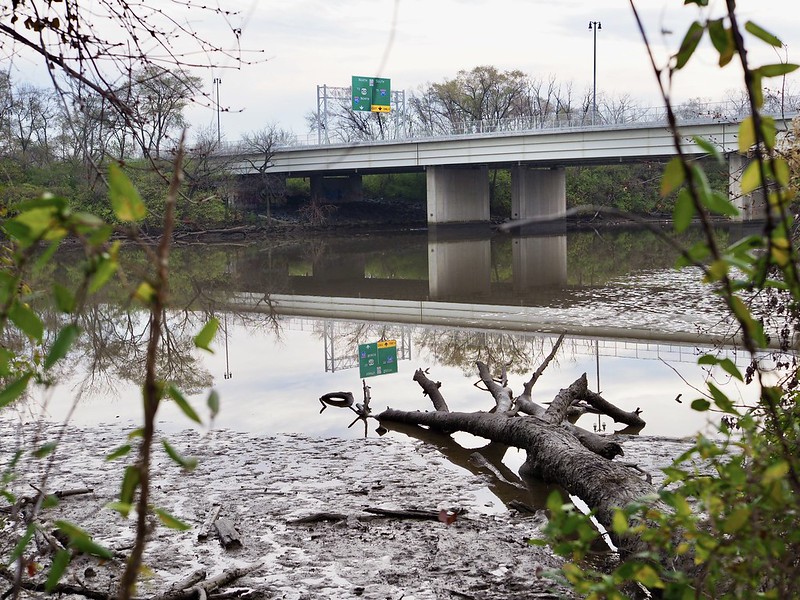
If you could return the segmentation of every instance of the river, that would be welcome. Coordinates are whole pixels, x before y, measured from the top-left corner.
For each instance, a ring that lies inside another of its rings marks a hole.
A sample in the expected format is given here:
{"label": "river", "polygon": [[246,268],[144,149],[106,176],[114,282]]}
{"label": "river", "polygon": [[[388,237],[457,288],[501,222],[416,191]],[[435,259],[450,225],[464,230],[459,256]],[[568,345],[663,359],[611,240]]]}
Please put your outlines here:
{"label": "river", "polygon": [[[373,408],[431,409],[411,377],[417,368],[429,369],[429,376],[437,381],[452,410],[489,410],[493,404],[489,394],[476,388],[475,360],[485,360],[497,372],[507,365],[510,386],[517,392],[549,352],[559,333],[566,332],[565,343],[534,389],[534,399],[545,403],[582,373],[603,396],[626,410],[642,409],[648,436],[685,437],[708,428],[708,415],[689,408],[710,375],[735,398],[751,399],[755,391],[697,367],[699,351],[716,348],[717,341],[731,334],[731,323],[719,299],[702,283],[697,269],[675,270],[675,254],[650,231],[605,229],[546,236],[513,236],[479,232],[437,232],[307,234],[256,243],[176,246],[172,255],[172,308],[169,313],[168,354],[161,363],[162,374],[178,382],[199,409],[212,386],[220,394],[222,407],[213,427],[264,434],[301,432],[312,436],[353,437],[365,435],[361,423],[349,428],[352,412],[331,407],[320,414],[319,395],[335,391],[351,391],[360,400],[362,385],[358,363],[358,345],[396,339],[397,373],[368,377]],[[120,290],[109,289],[94,300],[82,318],[83,335],[59,375],[58,383],[17,408],[23,415],[61,419],[71,412],[76,425],[135,424],[141,417],[139,390],[146,338],[146,313]],[[221,321],[211,355],[193,348],[192,337],[211,314]],[[190,425],[171,402],[165,402],[159,415],[160,426],[169,431]],[[65,282],[74,281],[77,257],[67,251],[49,276]],[[127,279],[135,279],[144,259],[130,249],[123,257]],[[621,428],[606,418],[586,415],[579,424],[606,432]],[[718,232],[724,242],[744,232],[735,227]],[[689,231],[681,241],[690,245],[700,235]],[[721,350],[743,364],[743,358],[730,348]]]}

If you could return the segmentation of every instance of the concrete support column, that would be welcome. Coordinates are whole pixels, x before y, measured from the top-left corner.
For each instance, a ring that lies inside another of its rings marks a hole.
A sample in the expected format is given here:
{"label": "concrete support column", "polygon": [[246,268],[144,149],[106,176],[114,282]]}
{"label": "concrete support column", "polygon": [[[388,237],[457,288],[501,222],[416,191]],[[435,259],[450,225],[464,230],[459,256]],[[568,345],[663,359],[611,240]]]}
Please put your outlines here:
{"label": "concrete support column", "polygon": [[536,217],[541,217],[563,213],[566,209],[566,174],[564,168],[544,169],[534,169],[521,165],[511,168],[512,198],[512,209],[511,216],[512,220]]}
{"label": "concrete support column", "polygon": [[429,224],[489,222],[489,188],[488,167],[484,166],[473,168],[460,168],[440,166],[427,167],[427,215]]}
{"label": "concrete support column", "polygon": [[564,287],[567,283],[567,238],[565,234],[558,236],[534,237],[522,237],[514,238],[512,244],[512,263],[514,287],[515,291],[522,292],[539,288],[556,287]]}
{"label": "concrete support column", "polygon": [[766,210],[766,203],[761,192],[757,191],[744,195],[741,188],[741,178],[744,171],[750,162],[748,158],[738,153],[732,153],[728,155],[729,175],[729,197],[732,203],[739,209],[740,213],[739,217],[733,219],[745,221],[764,218]]}
{"label": "concrete support column", "polygon": [[480,240],[440,241],[428,240],[429,297],[433,300],[444,300],[451,299],[464,300],[464,296],[486,296],[490,291],[491,259],[491,243],[489,238]]}

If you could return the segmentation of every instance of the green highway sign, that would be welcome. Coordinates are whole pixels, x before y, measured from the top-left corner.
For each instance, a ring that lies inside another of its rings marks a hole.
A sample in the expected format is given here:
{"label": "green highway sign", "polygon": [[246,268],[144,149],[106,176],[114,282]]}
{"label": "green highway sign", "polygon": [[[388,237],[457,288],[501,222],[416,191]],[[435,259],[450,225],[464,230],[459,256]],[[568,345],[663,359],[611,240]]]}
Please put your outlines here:
{"label": "green highway sign", "polygon": [[374,112],[391,112],[391,94],[390,79],[369,77],[353,76],[351,89],[352,93],[352,108],[355,111]]}
{"label": "green highway sign", "polygon": [[360,344],[358,348],[360,376],[362,378],[398,372],[397,359],[397,344],[396,340],[384,340],[373,343]]}

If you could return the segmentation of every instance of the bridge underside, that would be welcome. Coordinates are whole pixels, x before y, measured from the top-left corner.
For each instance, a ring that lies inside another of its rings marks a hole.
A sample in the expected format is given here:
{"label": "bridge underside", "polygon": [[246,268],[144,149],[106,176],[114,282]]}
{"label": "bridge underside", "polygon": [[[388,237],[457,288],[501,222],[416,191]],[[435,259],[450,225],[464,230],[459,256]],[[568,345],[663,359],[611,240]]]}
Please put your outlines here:
{"label": "bridge underside", "polygon": [[[427,220],[430,225],[490,223],[490,196],[489,165],[469,166],[457,165],[426,166]],[[494,168],[509,168],[511,173],[511,220],[553,217],[566,212],[566,169],[562,166],[550,166],[523,164],[490,165]],[[343,202],[363,199],[362,173],[340,172],[335,175],[311,174],[311,195],[317,201]],[[739,220],[747,221],[764,218],[765,204],[759,194],[742,195],[740,181],[741,175],[748,162],[747,158],[737,153],[730,153],[729,158],[729,196],[740,211]]]}

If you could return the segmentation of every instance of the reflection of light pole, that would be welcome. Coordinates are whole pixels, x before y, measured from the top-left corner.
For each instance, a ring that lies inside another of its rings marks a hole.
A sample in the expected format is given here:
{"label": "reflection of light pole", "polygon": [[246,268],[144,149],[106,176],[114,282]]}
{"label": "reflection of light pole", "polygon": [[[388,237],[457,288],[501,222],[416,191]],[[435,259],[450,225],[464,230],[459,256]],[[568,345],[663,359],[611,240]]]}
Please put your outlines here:
{"label": "reflection of light pole", "polygon": [[592,114],[592,126],[595,122],[596,108],[596,66],[597,64],[596,53],[597,43],[596,45],[597,34],[597,30],[601,29],[601,23],[598,21],[590,21],[588,29],[593,30],[593,101],[592,105],[593,109]]}
{"label": "reflection of light pole", "polygon": [[220,114],[220,92],[219,87],[222,82],[221,78],[214,78],[213,83],[216,87],[216,95],[217,117],[218,140],[218,144],[222,143],[221,142],[221,137]]}
{"label": "reflection of light pole", "polygon": [[224,324],[223,322],[225,341],[225,353],[226,367],[224,375],[224,379],[228,379],[232,378],[232,374],[230,371],[229,362],[228,339],[227,313],[223,313]]}

